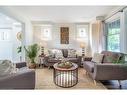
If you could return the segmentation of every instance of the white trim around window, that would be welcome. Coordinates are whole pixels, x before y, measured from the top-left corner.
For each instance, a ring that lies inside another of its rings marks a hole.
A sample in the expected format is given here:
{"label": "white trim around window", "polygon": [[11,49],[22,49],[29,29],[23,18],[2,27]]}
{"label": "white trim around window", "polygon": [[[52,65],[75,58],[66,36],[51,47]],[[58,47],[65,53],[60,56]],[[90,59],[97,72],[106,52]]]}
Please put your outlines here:
{"label": "white trim around window", "polygon": [[44,25],[42,26],[41,27],[41,39],[44,40],[51,40],[52,38],[52,25]]}

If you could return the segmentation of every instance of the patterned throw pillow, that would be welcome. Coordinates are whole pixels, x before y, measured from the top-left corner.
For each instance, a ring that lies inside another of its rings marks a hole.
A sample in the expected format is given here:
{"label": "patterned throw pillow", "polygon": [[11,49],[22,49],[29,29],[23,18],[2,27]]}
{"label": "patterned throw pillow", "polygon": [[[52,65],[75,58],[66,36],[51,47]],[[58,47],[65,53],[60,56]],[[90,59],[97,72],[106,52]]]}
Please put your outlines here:
{"label": "patterned throw pillow", "polygon": [[72,49],[68,49],[68,57],[76,57],[76,50]]}
{"label": "patterned throw pillow", "polygon": [[50,49],[49,51],[48,49],[49,57],[54,58],[55,58],[55,51],[54,50],[56,49]]}
{"label": "patterned throw pillow", "polygon": [[8,60],[0,60],[0,77],[3,76],[9,75],[10,74],[15,73],[19,70],[15,67],[17,66],[10,61]]}
{"label": "patterned throw pillow", "polygon": [[102,63],[103,58],[104,54],[96,53],[94,53],[94,55],[92,59],[92,61],[98,63]]}
{"label": "patterned throw pillow", "polygon": [[58,58],[63,58],[63,54],[61,50],[57,49],[55,52],[55,58],[60,59]]}

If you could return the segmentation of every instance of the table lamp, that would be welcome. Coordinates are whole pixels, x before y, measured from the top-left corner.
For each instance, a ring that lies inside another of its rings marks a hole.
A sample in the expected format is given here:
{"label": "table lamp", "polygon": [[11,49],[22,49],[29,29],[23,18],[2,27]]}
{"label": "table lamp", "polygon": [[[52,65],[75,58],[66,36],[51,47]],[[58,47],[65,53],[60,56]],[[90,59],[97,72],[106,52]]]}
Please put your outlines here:
{"label": "table lamp", "polygon": [[44,48],[42,44],[43,43],[40,43],[41,51],[41,55],[44,55]]}
{"label": "table lamp", "polygon": [[82,56],[85,56],[85,43],[80,43],[80,48],[82,48]]}

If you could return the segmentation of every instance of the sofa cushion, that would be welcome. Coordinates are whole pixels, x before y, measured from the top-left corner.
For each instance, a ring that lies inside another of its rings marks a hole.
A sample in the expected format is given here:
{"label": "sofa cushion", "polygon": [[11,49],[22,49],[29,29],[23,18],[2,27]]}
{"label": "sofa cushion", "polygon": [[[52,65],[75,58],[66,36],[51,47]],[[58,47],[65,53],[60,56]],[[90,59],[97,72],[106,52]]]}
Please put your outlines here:
{"label": "sofa cushion", "polygon": [[68,49],[68,57],[76,57],[76,50],[72,49]]}
{"label": "sofa cushion", "polygon": [[93,73],[94,71],[94,62],[90,61],[84,61],[83,63],[83,67],[87,70],[86,71]]}
{"label": "sofa cushion", "polygon": [[67,58],[66,60],[76,63],[78,63],[78,58]]}
{"label": "sofa cushion", "polygon": [[120,53],[107,51],[103,51],[102,54],[104,54],[104,57],[102,62],[105,63],[111,63],[118,62],[122,56],[122,54]]}
{"label": "sofa cushion", "polygon": [[102,63],[102,61],[104,54],[96,53],[94,53],[94,55],[92,59],[92,61],[98,63]]}
{"label": "sofa cushion", "polygon": [[59,60],[55,58],[49,58],[48,61],[48,63],[56,63],[60,61],[61,60]]}

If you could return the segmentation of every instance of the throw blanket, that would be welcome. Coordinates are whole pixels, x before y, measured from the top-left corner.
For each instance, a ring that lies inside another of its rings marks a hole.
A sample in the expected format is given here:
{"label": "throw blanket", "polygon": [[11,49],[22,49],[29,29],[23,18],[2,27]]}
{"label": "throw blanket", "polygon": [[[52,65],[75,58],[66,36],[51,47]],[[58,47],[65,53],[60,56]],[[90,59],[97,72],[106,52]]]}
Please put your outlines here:
{"label": "throw blanket", "polygon": [[7,60],[0,60],[0,76],[4,76],[14,73],[16,73],[17,70],[15,66],[11,61]]}

